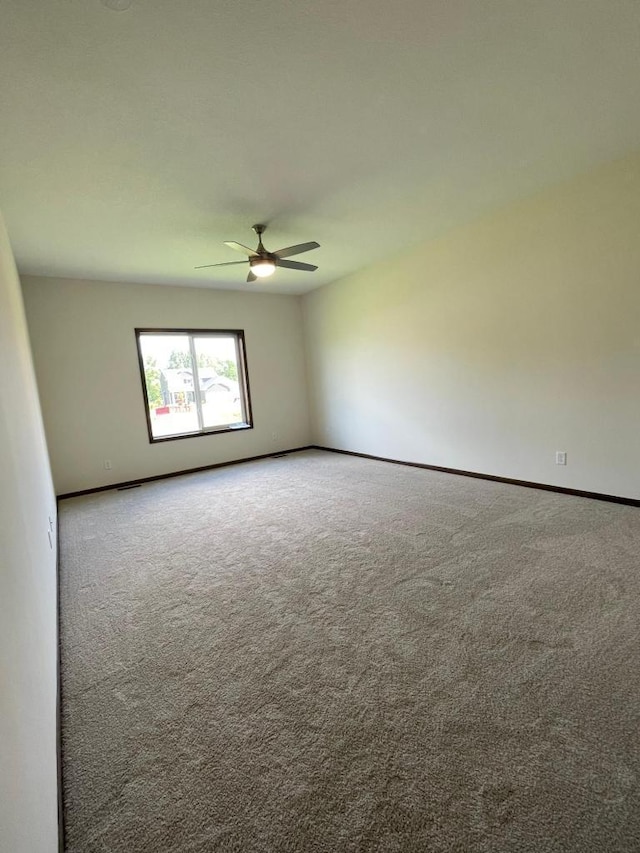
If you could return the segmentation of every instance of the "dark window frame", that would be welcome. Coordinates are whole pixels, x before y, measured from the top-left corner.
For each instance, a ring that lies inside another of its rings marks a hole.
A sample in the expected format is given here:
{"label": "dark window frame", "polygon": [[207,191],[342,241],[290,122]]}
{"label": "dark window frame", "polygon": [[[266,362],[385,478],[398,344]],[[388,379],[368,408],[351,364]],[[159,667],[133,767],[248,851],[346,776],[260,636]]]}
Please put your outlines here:
{"label": "dark window frame", "polygon": [[[240,329],[205,329],[173,328],[135,328],[136,344],[149,442],[153,444],[171,441],[215,435],[223,433],[240,432],[254,428],[244,330]],[[142,351],[140,344],[140,336],[145,335],[187,335],[193,337],[219,335],[235,336],[237,342],[238,362],[238,383],[244,404],[243,406],[246,416],[246,421],[236,426],[226,426],[219,428],[210,428],[167,436],[153,437],[150,410]]]}

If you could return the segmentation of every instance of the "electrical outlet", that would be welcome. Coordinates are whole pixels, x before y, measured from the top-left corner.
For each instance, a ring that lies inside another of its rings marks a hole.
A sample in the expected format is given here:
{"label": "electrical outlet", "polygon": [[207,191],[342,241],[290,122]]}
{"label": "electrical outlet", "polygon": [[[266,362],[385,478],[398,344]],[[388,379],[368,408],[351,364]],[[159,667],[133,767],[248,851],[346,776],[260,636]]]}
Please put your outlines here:
{"label": "electrical outlet", "polygon": [[104,462],[104,469],[109,470],[113,469],[112,468],[112,464],[110,459],[105,459]]}
{"label": "electrical outlet", "polygon": [[556,451],[556,465],[567,465],[567,453],[564,451]]}

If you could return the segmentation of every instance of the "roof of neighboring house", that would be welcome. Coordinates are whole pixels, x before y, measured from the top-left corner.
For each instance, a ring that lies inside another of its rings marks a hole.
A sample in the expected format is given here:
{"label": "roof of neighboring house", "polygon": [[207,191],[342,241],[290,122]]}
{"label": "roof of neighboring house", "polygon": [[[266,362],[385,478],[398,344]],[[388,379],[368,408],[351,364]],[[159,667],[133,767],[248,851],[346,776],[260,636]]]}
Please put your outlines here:
{"label": "roof of neighboring house", "polygon": [[193,381],[192,370],[185,368],[179,368],[175,369],[165,369],[161,371],[165,379],[170,392],[178,392],[193,389]]}
{"label": "roof of neighboring house", "polygon": [[[221,387],[231,392],[238,393],[239,386],[237,381],[217,374],[214,369],[205,367],[198,370],[199,382],[200,390],[207,391],[212,390],[217,386]],[[165,369],[161,371],[165,378],[169,392],[175,392],[193,390],[193,376],[190,368],[176,368],[172,369]]]}
{"label": "roof of neighboring house", "polygon": [[218,388],[237,394],[239,386],[237,381],[224,377],[215,376],[209,379],[200,381],[200,386],[202,390],[209,391]]}

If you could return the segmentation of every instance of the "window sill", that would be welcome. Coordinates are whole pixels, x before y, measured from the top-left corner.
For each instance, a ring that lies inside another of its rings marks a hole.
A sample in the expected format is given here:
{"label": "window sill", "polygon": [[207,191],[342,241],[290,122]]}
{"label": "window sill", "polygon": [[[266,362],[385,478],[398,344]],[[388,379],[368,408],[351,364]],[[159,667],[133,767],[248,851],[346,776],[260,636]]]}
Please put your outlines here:
{"label": "window sill", "polygon": [[155,444],[172,441],[207,436],[218,435],[224,433],[236,432],[253,429],[253,424],[249,423],[239,423],[220,428],[214,428],[196,432],[192,432],[166,436],[154,437],[150,438],[150,443]]}

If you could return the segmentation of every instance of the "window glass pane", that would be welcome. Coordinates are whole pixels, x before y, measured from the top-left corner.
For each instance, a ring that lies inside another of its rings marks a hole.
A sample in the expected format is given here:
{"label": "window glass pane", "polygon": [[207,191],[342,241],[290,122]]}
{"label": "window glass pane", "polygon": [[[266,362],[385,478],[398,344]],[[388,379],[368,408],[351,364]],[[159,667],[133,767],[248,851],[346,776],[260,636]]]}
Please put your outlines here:
{"label": "window glass pane", "polygon": [[197,362],[203,423],[205,429],[244,423],[246,419],[244,412],[244,396],[235,335],[230,335],[194,336],[195,349]]}
{"label": "window glass pane", "polygon": [[149,409],[152,437],[157,438],[199,431],[199,426],[189,340],[188,335],[174,335],[140,334],[139,341],[143,364]]}

